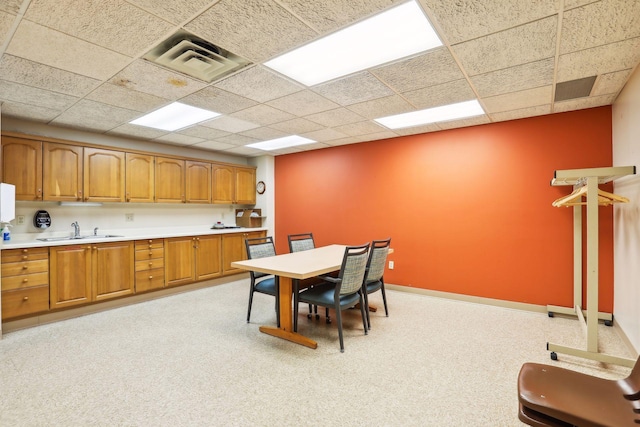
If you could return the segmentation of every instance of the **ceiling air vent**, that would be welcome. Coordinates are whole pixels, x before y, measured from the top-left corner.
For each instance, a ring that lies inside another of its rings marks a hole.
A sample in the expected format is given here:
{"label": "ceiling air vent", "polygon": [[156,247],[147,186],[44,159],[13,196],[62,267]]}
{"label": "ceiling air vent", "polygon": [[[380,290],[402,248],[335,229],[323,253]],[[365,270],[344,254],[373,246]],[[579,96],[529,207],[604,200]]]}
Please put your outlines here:
{"label": "ceiling air vent", "polygon": [[588,77],[559,83],[556,84],[555,98],[554,101],[557,102],[573,99],[588,97],[590,94],[597,76],[592,76]]}
{"label": "ceiling air vent", "polygon": [[252,64],[248,60],[243,58],[187,32],[181,29],[169,38],[144,55],[145,59],[169,69],[183,73],[209,83],[246,66]]}

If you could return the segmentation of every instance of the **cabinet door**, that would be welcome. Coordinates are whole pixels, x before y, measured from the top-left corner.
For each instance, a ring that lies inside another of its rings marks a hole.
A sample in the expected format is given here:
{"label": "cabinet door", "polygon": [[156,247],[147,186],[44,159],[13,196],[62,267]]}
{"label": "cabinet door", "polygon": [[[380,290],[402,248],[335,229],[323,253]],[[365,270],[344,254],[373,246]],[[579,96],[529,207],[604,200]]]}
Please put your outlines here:
{"label": "cabinet door", "polygon": [[196,236],[196,280],[201,280],[208,279],[222,275],[221,262],[221,235]]}
{"label": "cabinet door", "polygon": [[195,278],[195,274],[194,270],[195,266],[195,248],[195,241],[193,237],[181,237],[175,238],[165,239],[165,276],[167,286],[183,284],[192,282]]}
{"label": "cabinet door", "polygon": [[24,200],[29,201],[42,200],[42,143],[38,141],[2,136],[2,182],[9,183],[15,185],[15,194],[16,200]]}
{"label": "cabinet door", "polygon": [[223,274],[228,274],[242,271],[239,269],[235,269],[230,266],[231,262],[238,261],[246,259],[245,250],[243,247],[245,238],[243,233],[237,233],[235,234],[223,235],[222,240]]}
{"label": "cabinet door", "polygon": [[171,158],[156,157],[155,172],[155,198],[156,202],[173,203],[182,203],[185,199],[185,161]]}
{"label": "cabinet door", "polygon": [[134,293],[134,255],[133,242],[114,242],[92,245],[92,270],[93,298],[95,301],[111,298],[118,297]]}
{"label": "cabinet door", "polygon": [[123,202],[125,190],[125,156],[124,152],[91,148],[87,147],[84,150],[84,201],[107,202]]}
{"label": "cabinet door", "polygon": [[211,203],[211,187],[212,183],[211,170],[211,163],[190,161],[186,161],[186,203]]}
{"label": "cabinet door", "polygon": [[234,168],[230,166],[213,164],[212,169],[213,180],[212,189],[212,203],[229,204],[234,203]]}
{"label": "cabinet door", "polygon": [[126,194],[125,199],[127,202],[146,203],[154,202],[154,191],[155,161],[154,156],[148,155],[130,153],[126,153]]}
{"label": "cabinet door", "polygon": [[254,168],[247,168],[235,167],[235,203],[242,204],[256,204],[256,172]]}
{"label": "cabinet door", "polygon": [[87,303],[91,301],[91,247],[84,245],[53,247],[50,250],[50,304],[52,309]]}
{"label": "cabinet door", "polygon": [[45,142],[43,145],[43,184],[44,200],[53,201],[81,201],[83,198],[82,192],[83,170],[83,148],[75,146]]}

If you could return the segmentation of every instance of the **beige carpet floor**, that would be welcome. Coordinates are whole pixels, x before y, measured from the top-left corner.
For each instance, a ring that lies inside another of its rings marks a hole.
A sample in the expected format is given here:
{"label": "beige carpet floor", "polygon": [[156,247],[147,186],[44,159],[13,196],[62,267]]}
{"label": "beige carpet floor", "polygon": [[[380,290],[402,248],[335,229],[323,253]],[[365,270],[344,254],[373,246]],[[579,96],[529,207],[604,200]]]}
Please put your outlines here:
{"label": "beige carpet floor", "polygon": [[[345,312],[345,353],[340,353],[336,325],[306,319],[306,308],[300,315],[300,332],[319,341],[316,351],[260,333],[257,326],[275,323],[273,298],[256,294],[251,324],[245,322],[249,280],[242,280],[64,321],[6,334],[0,344],[0,426],[365,426],[522,426],[517,417],[517,376],[522,363],[529,361],[555,364],[608,378],[622,378],[630,369],[563,355],[554,363],[545,348],[546,341],[582,347],[584,340],[577,320],[556,317],[552,319],[542,314],[437,298],[406,292],[388,291],[390,317],[385,318],[382,310],[372,314],[372,331],[365,337],[357,309]],[[600,331],[601,347],[609,353],[634,357],[613,328],[602,325]],[[382,305],[380,293],[371,295],[371,303]]]}

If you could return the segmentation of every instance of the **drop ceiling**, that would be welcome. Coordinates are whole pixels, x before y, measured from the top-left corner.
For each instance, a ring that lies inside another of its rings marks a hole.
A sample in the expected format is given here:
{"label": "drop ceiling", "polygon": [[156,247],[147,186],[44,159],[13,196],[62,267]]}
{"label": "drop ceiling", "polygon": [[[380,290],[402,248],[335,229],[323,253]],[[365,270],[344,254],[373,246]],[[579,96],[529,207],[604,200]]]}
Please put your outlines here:
{"label": "drop ceiling", "polygon": [[[405,1],[389,0],[176,0],[1,0],[0,5],[0,99],[2,116],[122,137],[154,141],[250,157],[266,154],[246,144],[297,134],[319,142],[269,153],[275,155],[582,109],[612,104],[640,60],[640,0],[419,0],[420,5],[437,30],[445,46],[308,88],[261,65],[269,59]],[[247,59],[252,64],[210,83],[162,67],[143,58],[150,50],[178,31],[185,31]],[[478,98],[486,114],[479,117],[392,131],[374,122],[375,118],[464,101]],[[131,120],[175,101],[215,111],[223,116],[173,133],[128,124]],[[591,91],[576,91],[578,98],[555,97],[558,84],[595,77]]]}

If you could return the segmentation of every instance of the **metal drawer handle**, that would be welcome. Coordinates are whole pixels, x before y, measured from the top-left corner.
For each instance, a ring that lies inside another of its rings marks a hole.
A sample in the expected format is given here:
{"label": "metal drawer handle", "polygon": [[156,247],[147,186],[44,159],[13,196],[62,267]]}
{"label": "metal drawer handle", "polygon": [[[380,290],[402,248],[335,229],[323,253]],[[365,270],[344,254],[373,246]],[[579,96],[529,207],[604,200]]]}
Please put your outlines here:
{"label": "metal drawer handle", "polygon": [[26,295],[23,299],[23,301],[28,301],[29,297],[27,296]]}

